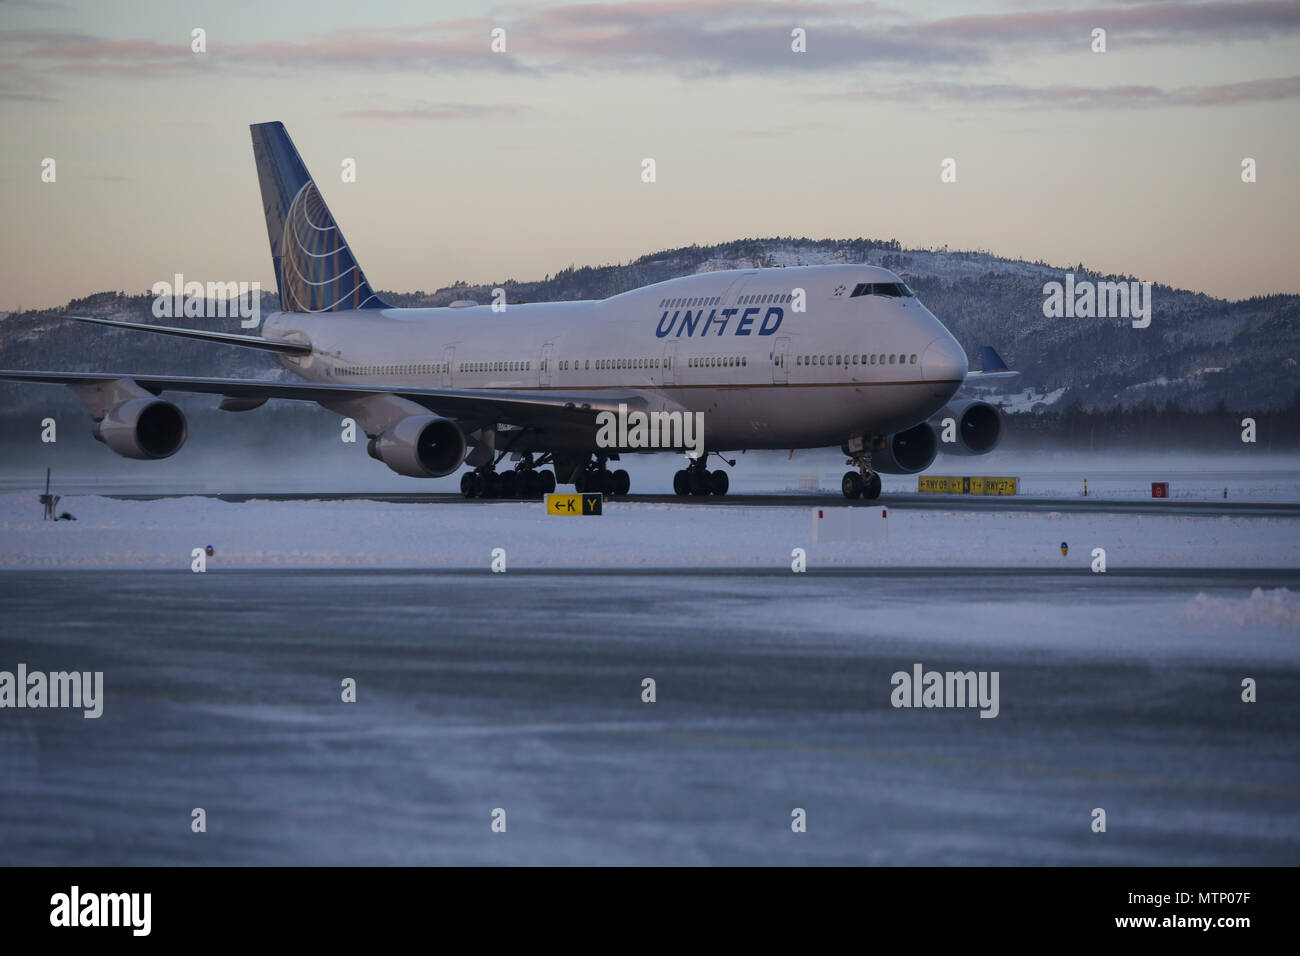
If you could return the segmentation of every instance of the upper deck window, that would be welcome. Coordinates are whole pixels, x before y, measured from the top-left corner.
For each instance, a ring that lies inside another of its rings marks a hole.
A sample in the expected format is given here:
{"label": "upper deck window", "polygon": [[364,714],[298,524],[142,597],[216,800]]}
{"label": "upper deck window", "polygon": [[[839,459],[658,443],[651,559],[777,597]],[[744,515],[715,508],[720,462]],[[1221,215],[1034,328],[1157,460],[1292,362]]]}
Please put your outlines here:
{"label": "upper deck window", "polygon": [[853,290],[851,297],[870,295],[877,295],[889,297],[914,297],[914,292],[904,283],[859,283]]}

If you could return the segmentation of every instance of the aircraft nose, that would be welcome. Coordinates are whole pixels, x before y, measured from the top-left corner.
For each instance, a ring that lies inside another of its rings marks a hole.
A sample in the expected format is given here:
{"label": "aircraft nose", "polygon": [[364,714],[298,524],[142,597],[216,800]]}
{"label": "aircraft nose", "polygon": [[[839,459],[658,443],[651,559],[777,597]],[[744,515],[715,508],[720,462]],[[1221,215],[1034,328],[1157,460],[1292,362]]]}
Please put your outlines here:
{"label": "aircraft nose", "polygon": [[948,334],[934,340],[923,352],[921,362],[922,375],[925,381],[963,381],[968,371],[968,358],[958,342]]}

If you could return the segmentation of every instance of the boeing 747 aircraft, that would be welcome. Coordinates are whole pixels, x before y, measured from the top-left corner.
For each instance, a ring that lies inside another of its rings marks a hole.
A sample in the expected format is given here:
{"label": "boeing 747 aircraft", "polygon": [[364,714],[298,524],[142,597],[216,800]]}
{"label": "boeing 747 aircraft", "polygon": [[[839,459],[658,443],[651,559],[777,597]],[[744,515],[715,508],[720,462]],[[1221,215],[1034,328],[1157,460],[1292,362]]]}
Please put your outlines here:
{"label": "boeing 747 aircraft", "polygon": [[[681,277],[596,301],[487,305],[459,301],[446,308],[393,309],[374,292],[281,122],[252,125],[253,146],[282,311],[267,316],[257,336],[78,317],[83,321],[270,351],[302,381],[290,383],[139,374],[0,371],[0,379],[68,385],[87,406],[96,424],[94,435],[118,454],[135,459],[165,459],[181,449],[189,428],[181,410],[158,396],[167,391],[215,394],[226,411],[249,411],[274,398],[313,402],[355,421],[368,437],[368,453],[401,475],[436,479],[468,465],[460,486],[466,497],[537,497],[560,483],[622,496],[631,487],[628,472],[607,467],[630,453],[689,448],[688,462],[673,480],[677,495],[724,495],[730,485],[725,470],[708,471],[709,455],[732,450],[840,447],[853,467],[842,479],[846,498],[877,498],[881,473],[919,473],[935,460],[944,419],[952,419],[948,454],[986,454],[998,444],[1002,421],[993,405],[957,395],[965,381],[1015,375],[986,347],[981,372],[971,373],[963,348],[895,273],[867,265],[833,265],[718,272]],[[638,414],[651,430],[625,424]],[[646,447],[646,434],[660,436],[658,447]],[[601,425],[618,415],[617,430]]]}

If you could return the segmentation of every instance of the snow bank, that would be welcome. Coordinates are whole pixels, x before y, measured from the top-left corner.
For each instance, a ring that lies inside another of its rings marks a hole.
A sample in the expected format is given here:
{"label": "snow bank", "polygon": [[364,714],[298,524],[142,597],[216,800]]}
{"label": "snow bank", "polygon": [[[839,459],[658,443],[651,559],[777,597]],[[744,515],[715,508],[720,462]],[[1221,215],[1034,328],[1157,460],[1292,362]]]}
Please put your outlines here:
{"label": "snow bank", "polygon": [[[893,566],[1057,568],[1089,569],[1093,548],[1104,547],[1109,571],[1138,567],[1300,567],[1300,540],[1294,519],[890,510],[887,542],[811,544],[811,506],[759,507],[609,502],[602,517],[564,518],[546,515],[540,502],[473,502],[446,504],[392,504],[366,501],[232,502],[198,497],[124,502],[96,496],[64,497],[59,506],[77,516],[77,522],[41,522],[39,505],[30,494],[0,495],[0,568],[190,568],[192,548],[214,547],[208,568],[487,568],[494,548],[506,548],[509,571],[536,568],[790,568],[792,548],[805,548],[810,567],[889,567]],[[1059,553],[1062,540],[1070,544],[1068,558]]]}
{"label": "snow bank", "polygon": [[1203,627],[1214,627],[1235,629],[1284,627],[1300,630],[1300,596],[1286,588],[1266,589],[1256,587],[1247,598],[1212,597],[1201,592],[1188,601],[1181,614],[1181,619],[1187,623]]}

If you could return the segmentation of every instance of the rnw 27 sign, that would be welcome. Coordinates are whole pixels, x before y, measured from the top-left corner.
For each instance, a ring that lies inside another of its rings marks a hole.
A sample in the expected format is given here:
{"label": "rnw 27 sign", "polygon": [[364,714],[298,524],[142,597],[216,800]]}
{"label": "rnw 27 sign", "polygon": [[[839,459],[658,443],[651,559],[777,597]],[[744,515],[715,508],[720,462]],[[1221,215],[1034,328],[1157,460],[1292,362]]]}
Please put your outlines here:
{"label": "rnw 27 sign", "polygon": [[546,499],[546,510],[549,515],[572,516],[578,516],[601,515],[603,496],[598,493],[583,493],[579,494],[547,494]]}

